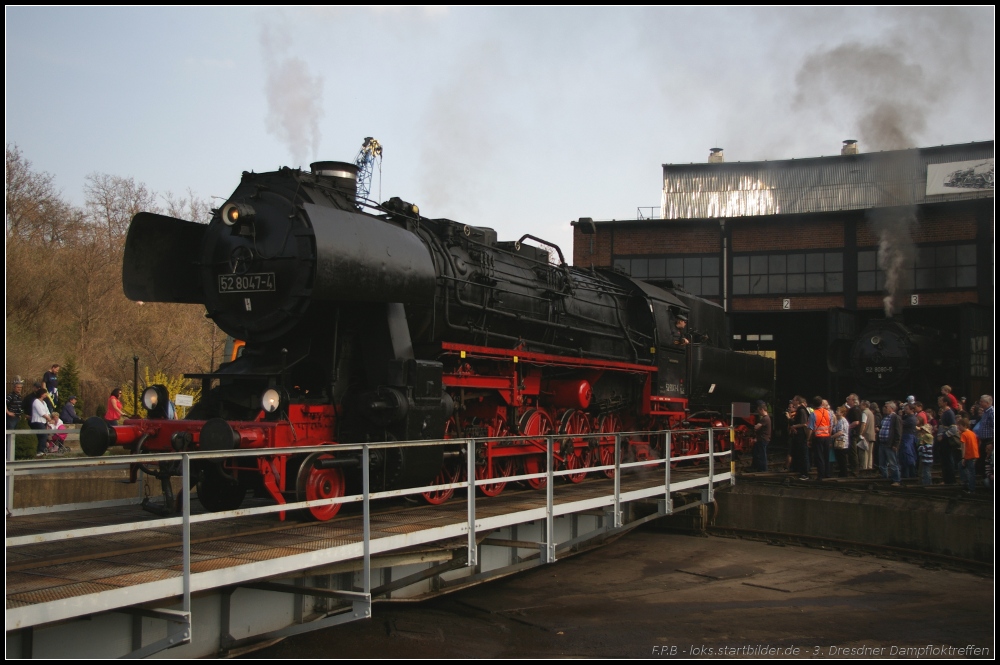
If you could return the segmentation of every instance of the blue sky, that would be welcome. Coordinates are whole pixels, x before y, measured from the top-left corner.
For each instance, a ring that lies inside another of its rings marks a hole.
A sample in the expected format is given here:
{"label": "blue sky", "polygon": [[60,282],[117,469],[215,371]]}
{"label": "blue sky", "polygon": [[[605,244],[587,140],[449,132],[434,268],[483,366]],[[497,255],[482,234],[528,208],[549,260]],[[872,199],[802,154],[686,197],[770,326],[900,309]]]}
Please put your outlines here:
{"label": "blue sky", "polygon": [[634,218],[637,206],[659,206],[663,163],[704,162],[711,147],[723,146],[728,161],[835,155],[845,137],[862,139],[861,150],[877,149],[878,136],[862,124],[867,106],[877,101],[899,103],[911,116],[908,137],[917,146],[994,139],[995,93],[994,8],[935,9],[409,8],[6,8],[6,142],[17,144],[36,169],[52,173],[67,199],[82,204],[85,175],[96,172],[135,177],[157,191],[224,197],[237,185],[241,171],[306,165],[315,159],[353,160],[364,137],[375,136],[385,147],[380,194],[417,202],[425,215],[496,227],[502,239],[532,233],[553,239],[571,255],[570,219]]}

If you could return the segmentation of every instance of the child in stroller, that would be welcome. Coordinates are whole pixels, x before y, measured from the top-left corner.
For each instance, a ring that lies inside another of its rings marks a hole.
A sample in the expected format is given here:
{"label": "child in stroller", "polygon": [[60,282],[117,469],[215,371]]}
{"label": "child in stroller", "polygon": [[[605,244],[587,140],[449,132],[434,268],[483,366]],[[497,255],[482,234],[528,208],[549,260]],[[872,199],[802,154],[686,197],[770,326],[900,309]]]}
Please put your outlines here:
{"label": "child in stroller", "polygon": [[[69,448],[65,445],[66,433],[53,433],[50,437],[47,444],[47,452],[51,454],[55,453],[60,454],[69,453]],[[54,421],[47,425],[48,429],[54,430],[56,432],[64,431],[68,428],[57,415]]]}

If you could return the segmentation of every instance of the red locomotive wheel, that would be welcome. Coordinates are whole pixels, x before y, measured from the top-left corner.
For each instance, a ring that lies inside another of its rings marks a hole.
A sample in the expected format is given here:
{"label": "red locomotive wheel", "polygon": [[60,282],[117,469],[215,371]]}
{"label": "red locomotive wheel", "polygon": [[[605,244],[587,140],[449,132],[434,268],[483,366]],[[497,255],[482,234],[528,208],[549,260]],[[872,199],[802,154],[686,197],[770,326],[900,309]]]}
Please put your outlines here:
{"label": "red locomotive wheel", "polygon": [[[492,467],[488,469],[486,464],[476,466],[476,480],[482,480],[496,478],[505,478],[514,475],[513,470],[514,466],[512,457],[500,457],[492,459]],[[507,483],[504,481],[496,483],[486,484],[477,486],[479,491],[484,495],[488,497],[494,497],[499,495],[505,488]]]}
{"label": "red locomotive wheel", "polygon": [[[581,469],[587,466],[580,454],[575,452],[566,456],[564,460],[565,468],[569,470]],[[572,483],[580,483],[586,478],[586,471],[581,471],[578,473],[568,474],[565,476],[566,480]]]}
{"label": "red locomotive wheel", "polygon": [[[461,470],[458,465],[450,465],[446,462],[431,484],[434,485],[439,485],[458,482],[461,475]],[[421,494],[424,501],[431,505],[439,505],[444,503],[454,495],[454,488],[427,491]]]}
{"label": "red locomotive wheel", "polygon": [[[536,440],[530,440],[526,442],[533,448],[537,447],[546,450],[547,444],[544,436],[552,433],[554,429],[552,424],[552,420],[546,412],[540,409],[531,409],[523,414],[520,420],[520,434],[527,436],[536,436],[543,437]],[[528,455],[523,458],[523,468],[525,474],[533,474],[545,472],[547,468],[545,457],[545,453]],[[547,483],[547,478],[541,477],[525,481],[530,488],[537,490],[544,489]]]}
{"label": "red locomotive wheel", "polygon": [[[708,444],[707,437],[702,433],[698,433],[697,435],[692,437],[692,444],[690,452],[687,454],[703,454],[708,452]],[[691,461],[693,466],[699,466],[705,462],[705,458],[698,458]]]}
{"label": "red locomotive wheel", "polygon": [[[461,465],[453,461],[446,460],[443,464],[441,469],[431,484],[438,485],[457,482],[461,475]],[[421,496],[425,502],[431,505],[439,505],[444,503],[454,495],[454,488],[449,489],[437,490],[422,493]],[[454,417],[447,421],[442,439],[452,439],[457,437],[457,427]]]}
{"label": "red locomotive wheel", "polygon": [[[327,459],[333,459],[333,455],[328,453],[313,453],[303,461],[298,474],[296,486],[296,492],[298,500],[316,500],[334,498],[344,496],[345,490],[345,483],[343,474],[339,468],[322,469],[315,466],[317,462]],[[309,511],[312,517],[318,521],[326,521],[331,519],[340,511],[342,504],[338,504],[310,507]]]}
{"label": "red locomotive wheel", "polygon": [[[615,462],[615,437],[611,436],[606,436],[599,439],[599,444],[600,466],[613,466]],[[606,434],[610,434],[621,431],[622,425],[620,418],[617,414],[611,413],[600,417],[597,424],[597,431]],[[615,474],[614,469],[609,469],[602,472],[609,478],[614,478]]]}
{"label": "red locomotive wheel", "polygon": [[[491,463],[476,464],[476,480],[483,480],[493,478],[505,478],[513,475],[514,466],[512,457],[493,457]],[[499,413],[494,419],[489,428],[490,436],[504,437],[509,435],[509,430],[505,418]],[[478,490],[484,495],[490,497],[498,496],[506,488],[506,481],[492,484],[479,485]]]}
{"label": "red locomotive wheel", "polygon": [[734,435],[735,441],[733,445],[734,451],[741,453],[750,451],[752,447],[754,436],[752,430],[745,424],[741,424],[735,427]]}
{"label": "red locomotive wheel", "polygon": [[[563,440],[561,447],[564,460],[563,464],[566,469],[581,469],[590,465],[590,459],[588,442],[579,435],[590,434],[590,425],[588,417],[584,412],[573,409],[566,412],[561,419],[560,432],[566,435],[568,440]],[[586,470],[581,472],[564,476],[570,483],[581,483],[586,477]]]}

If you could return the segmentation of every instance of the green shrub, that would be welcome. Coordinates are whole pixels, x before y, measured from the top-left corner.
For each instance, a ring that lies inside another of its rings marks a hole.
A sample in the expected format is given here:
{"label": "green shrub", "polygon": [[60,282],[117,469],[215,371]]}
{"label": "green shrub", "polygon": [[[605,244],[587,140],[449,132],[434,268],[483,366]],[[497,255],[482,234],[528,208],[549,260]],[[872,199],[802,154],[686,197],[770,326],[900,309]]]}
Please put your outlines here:
{"label": "green shrub", "polygon": [[61,368],[59,375],[59,404],[60,410],[72,395],[76,395],[78,399],[75,407],[78,415],[84,413],[84,406],[83,402],[80,398],[81,388],[80,384],[79,373],[75,359],[72,356],[67,358]]}
{"label": "green shrub", "polygon": [[[37,436],[32,434],[17,434],[15,437],[15,459],[34,459],[37,451]],[[19,421],[16,429],[20,430],[25,429],[30,429],[27,418],[22,416]]]}

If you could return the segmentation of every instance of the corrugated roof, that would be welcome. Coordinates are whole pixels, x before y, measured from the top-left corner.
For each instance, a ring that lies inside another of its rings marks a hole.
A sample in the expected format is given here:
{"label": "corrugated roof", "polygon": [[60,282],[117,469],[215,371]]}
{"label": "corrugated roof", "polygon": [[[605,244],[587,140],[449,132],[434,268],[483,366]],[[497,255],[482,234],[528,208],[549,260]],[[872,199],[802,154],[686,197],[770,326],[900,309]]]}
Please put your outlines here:
{"label": "corrugated roof", "polygon": [[994,158],[994,141],[926,148],[815,158],[754,162],[707,163],[681,165],[663,164],[662,219],[683,219],[729,217],[838,211],[993,197],[993,189],[926,195],[928,165]]}

